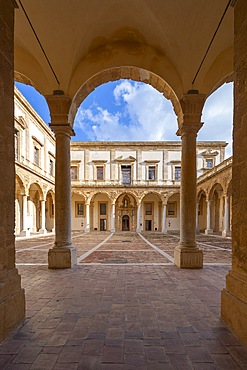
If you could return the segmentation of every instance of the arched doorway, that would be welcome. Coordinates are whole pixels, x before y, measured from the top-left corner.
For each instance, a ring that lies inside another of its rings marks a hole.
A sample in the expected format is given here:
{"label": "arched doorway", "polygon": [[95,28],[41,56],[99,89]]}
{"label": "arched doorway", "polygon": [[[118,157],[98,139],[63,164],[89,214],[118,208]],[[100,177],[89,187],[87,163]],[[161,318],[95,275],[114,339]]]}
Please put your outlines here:
{"label": "arched doorway", "polygon": [[122,231],[127,231],[131,230],[129,228],[129,217],[128,215],[124,215],[122,218]]}

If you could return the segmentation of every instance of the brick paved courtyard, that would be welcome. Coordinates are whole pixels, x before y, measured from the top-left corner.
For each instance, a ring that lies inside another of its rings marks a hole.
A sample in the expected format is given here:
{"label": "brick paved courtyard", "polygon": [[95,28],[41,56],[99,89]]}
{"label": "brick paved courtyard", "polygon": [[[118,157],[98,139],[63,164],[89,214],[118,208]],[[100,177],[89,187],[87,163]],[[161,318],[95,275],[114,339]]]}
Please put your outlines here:
{"label": "brick paved courtyard", "polygon": [[230,267],[231,255],[231,240],[212,236],[198,235],[197,240],[204,252],[204,268],[200,270],[181,270],[173,265],[173,250],[178,241],[177,235],[145,234],[141,238],[138,234],[124,233],[115,234],[105,233],[97,233],[83,234],[77,231],[73,235],[73,244],[77,247],[78,264],[75,268],[66,270],[47,270],[47,253],[54,240],[53,235],[20,240],[16,242],[16,258],[26,296],[27,309],[25,322],[6,340],[0,346],[0,369],[16,370],[37,369],[86,369],[139,369],[144,370],[183,369],[247,369],[247,349],[240,344],[220,319],[220,293],[225,284],[225,276]]}

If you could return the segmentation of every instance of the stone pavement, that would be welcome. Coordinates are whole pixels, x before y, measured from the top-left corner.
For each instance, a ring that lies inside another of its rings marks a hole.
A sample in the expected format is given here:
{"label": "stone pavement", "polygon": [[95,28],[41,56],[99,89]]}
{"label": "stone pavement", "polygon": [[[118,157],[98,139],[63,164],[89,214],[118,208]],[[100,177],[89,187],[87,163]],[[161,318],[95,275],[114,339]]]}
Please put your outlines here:
{"label": "stone pavement", "polygon": [[[225,277],[230,265],[223,262],[221,251],[228,248],[229,240],[210,237],[199,236],[200,241],[209,255],[211,247],[214,255],[219,251],[219,261],[214,257],[200,270],[181,270],[174,266],[171,260],[172,243],[177,244],[175,237],[150,234],[144,235],[149,241],[149,245],[136,234],[114,234],[96,233],[86,234],[74,233],[74,242],[78,249],[78,264],[74,269],[60,270],[47,270],[47,249],[52,246],[53,236],[49,236],[17,241],[17,255],[18,267],[26,294],[27,309],[25,322],[0,345],[0,369],[17,370],[35,369],[45,370],[80,369],[135,370],[196,369],[200,370],[223,369],[247,369],[247,349],[241,345],[220,319],[220,293],[225,284]],[[138,252],[147,254],[142,260]],[[159,264],[156,253],[161,256]]]}

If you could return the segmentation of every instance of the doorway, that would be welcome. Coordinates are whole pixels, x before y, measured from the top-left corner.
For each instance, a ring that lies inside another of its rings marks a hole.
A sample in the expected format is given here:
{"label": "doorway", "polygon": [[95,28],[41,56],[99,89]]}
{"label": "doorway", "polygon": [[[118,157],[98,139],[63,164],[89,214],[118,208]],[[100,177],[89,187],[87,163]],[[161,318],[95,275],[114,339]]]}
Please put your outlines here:
{"label": "doorway", "polygon": [[106,231],[106,219],[100,219],[100,231]]}
{"label": "doorway", "polygon": [[128,215],[124,215],[122,218],[122,231],[129,231],[129,217]]}
{"label": "doorway", "polygon": [[145,220],[145,231],[152,231],[152,220]]}

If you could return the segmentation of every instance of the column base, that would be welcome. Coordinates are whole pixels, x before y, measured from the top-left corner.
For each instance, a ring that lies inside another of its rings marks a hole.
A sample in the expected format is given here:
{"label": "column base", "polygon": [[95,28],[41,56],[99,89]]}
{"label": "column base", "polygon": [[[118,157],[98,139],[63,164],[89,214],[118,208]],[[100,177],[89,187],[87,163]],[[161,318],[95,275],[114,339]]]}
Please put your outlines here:
{"label": "column base", "polygon": [[20,232],[20,236],[23,237],[30,237],[30,230],[23,230]]}
{"label": "column base", "polygon": [[226,277],[226,288],[222,290],[221,297],[221,316],[224,321],[238,338],[247,346],[247,275],[240,274],[232,271],[230,271]]}
{"label": "column base", "polygon": [[222,237],[225,237],[223,238],[231,236],[231,232],[229,231],[223,230],[222,233]]}
{"label": "column base", "polygon": [[197,269],[203,268],[203,255],[202,251],[198,248],[182,248],[179,246],[175,248],[174,253],[174,264],[178,267],[180,268]]}
{"label": "column base", "polygon": [[39,232],[41,234],[47,234],[47,230],[45,229],[40,229]]}
{"label": "column base", "polygon": [[167,234],[167,229],[162,229],[162,233]]}
{"label": "column base", "polygon": [[211,229],[205,229],[205,235],[208,235],[213,233],[213,230]]}
{"label": "column base", "polygon": [[10,333],[10,332],[20,324],[25,317],[25,298],[24,289],[21,288],[21,278],[16,268],[12,270],[4,271],[0,272],[0,278],[1,282],[0,287],[0,295],[1,299],[0,304],[0,323],[1,321],[0,330],[0,342],[4,340]]}
{"label": "column base", "polygon": [[48,255],[48,268],[53,269],[58,269],[71,268],[75,265],[77,264],[77,259],[76,248],[72,246],[67,246],[65,247],[55,247],[49,250]]}

